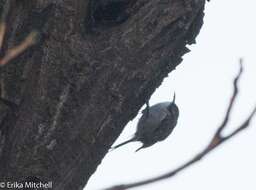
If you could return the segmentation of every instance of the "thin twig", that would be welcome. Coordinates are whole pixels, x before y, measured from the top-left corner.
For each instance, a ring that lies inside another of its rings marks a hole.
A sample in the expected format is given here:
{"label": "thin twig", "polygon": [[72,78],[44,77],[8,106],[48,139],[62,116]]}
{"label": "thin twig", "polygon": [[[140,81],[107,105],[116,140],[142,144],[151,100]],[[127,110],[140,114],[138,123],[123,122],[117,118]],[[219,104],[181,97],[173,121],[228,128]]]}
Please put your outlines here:
{"label": "thin twig", "polygon": [[119,185],[115,186],[105,189],[106,190],[125,190],[136,187],[156,182],[165,179],[170,178],[174,176],[178,173],[182,171],[190,166],[195,163],[199,161],[204,157],[210,152],[223,143],[238,134],[249,126],[251,120],[255,114],[256,112],[256,106],[251,113],[247,118],[238,128],[228,135],[224,136],[221,135],[221,133],[226,127],[229,121],[230,113],[233,108],[234,103],[236,98],[239,91],[237,85],[239,79],[240,79],[243,69],[242,60],[240,60],[240,70],[237,76],[234,80],[233,85],[234,90],[226,113],[223,121],[221,125],[218,127],[216,132],[213,137],[208,146],[207,146],[199,153],[190,160],[173,170],[165,174],[152,178],[133,183]]}
{"label": "thin twig", "polygon": [[[31,46],[35,44],[37,41],[38,32],[32,31],[20,44],[6,51],[8,52],[1,58],[0,59],[0,66],[4,66],[5,65],[22,53]],[[10,13],[10,9],[14,6],[15,1],[11,0],[9,0],[5,2],[0,20],[0,52],[3,46],[6,30],[7,22],[7,18]]]}
{"label": "thin twig", "polygon": [[38,33],[34,31],[33,30],[25,39],[25,40],[18,45],[14,47],[7,51],[6,55],[1,59],[0,60],[0,66],[4,66],[5,65],[13,59],[15,58],[31,46],[35,44],[37,40]]}
{"label": "thin twig", "polygon": [[0,49],[1,51],[4,39],[6,28],[6,23],[3,21],[1,21],[0,24]]}
{"label": "thin twig", "polygon": [[1,50],[3,43],[5,35],[6,29],[6,22],[8,14],[9,14],[12,1],[13,0],[8,0],[10,1],[6,1],[3,7],[3,8],[0,20],[0,50]]}
{"label": "thin twig", "polygon": [[225,127],[229,120],[230,114],[230,113],[232,109],[238,93],[238,89],[237,84],[243,71],[242,61],[240,58],[240,69],[238,74],[235,78],[233,82],[233,88],[234,88],[232,97],[231,97],[227,112],[226,113],[225,117],[222,123],[217,132],[219,135],[222,132],[224,127]]}

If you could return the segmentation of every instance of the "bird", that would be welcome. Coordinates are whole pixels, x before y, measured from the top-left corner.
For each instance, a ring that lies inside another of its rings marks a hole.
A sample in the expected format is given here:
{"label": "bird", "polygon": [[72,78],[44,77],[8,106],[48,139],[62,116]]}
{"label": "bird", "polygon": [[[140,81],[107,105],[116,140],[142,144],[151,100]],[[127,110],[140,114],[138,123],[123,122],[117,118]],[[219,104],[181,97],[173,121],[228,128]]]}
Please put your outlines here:
{"label": "bird", "polygon": [[142,115],[138,122],[137,126],[137,130],[132,138],[126,141],[111,148],[111,150],[117,149],[118,148],[128,143],[138,141],[142,143],[142,146],[136,150],[136,152],[144,148],[145,148],[149,147],[153,145],[157,142],[165,140],[172,132],[175,127],[177,124],[178,119],[179,115],[179,109],[175,102],[175,94],[174,92],[173,100],[170,102],[164,102],[158,103],[150,107],[148,101],[147,103],[147,107],[142,111]]}

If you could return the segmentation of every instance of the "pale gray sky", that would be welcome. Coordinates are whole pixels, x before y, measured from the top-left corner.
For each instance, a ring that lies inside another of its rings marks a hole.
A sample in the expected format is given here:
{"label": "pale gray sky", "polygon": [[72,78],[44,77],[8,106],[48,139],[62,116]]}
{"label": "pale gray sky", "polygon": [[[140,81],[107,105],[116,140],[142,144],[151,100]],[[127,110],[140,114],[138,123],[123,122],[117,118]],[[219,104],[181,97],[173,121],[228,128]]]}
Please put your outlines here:
{"label": "pale gray sky", "polygon": [[[131,143],[106,155],[96,172],[91,178],[85,190],[97,190],[117,184],[131,182],[155,176],[167,172],[183,163],[199,152],[209,141],[222,119],[227,107],[232,91],[232,82],[239,69],[238,61],[239,57],[244,57],[244,73],[239,83],[240,93],[232,115],[229,130],[231,130],[242,122],[256,103],[256,56],[255,51],[256,37],[256,2],[252,0],[212,0],[206,5],[204,25],[197,39],[197,43],[189,48],[193,51],[184,56],[184,61],[176,68],[156,91],[151,98],[150,105],[172,99],[172,92],[176,91],[176,101],[180,109],[180,115],[177,127],[168,139],[149,148],[136,153],[133,152],[141,145],[137,143]],[[145,186],[135,188],[135,190],[167,190],[171,189],[180,190],[192,189],[203,190],[229,189],[234,190],[251,190],[256,189],[256,153],[255,149],[256,141],[256,119],[254,119],[250,128],[211,153],[205,159],[179,174],[175,178],[169,179]],[[128,124],[116,143],[119,143],[131,137],[135,130],[138,119],[142,114],[138,114],[136,118]]]}

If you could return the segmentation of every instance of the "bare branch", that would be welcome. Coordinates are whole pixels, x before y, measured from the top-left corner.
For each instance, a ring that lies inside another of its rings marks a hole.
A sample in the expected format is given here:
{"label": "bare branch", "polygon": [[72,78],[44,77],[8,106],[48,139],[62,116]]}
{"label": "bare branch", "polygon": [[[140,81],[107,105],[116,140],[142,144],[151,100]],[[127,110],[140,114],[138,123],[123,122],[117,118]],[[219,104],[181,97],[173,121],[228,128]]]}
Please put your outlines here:
{"label": "bare branch", "polygon": [[231,138],[237,134],[241,131],[248,127],[252,119],[256,112],[256,106],[251,113],[245,121],[240,127],[235,130],[230,134],[225,137],[225,140],[229,139],[230,138]]}
{"label": "bare branch", "polygon": [[3,43],[6,30],[6,19],[9,13],[12,1],[13,0],[10,0],[5,2],[1,16],[0,25],[0,50],[1,50]]}
{"label": "bare branch", "polygon": [[241,58],[240,61],[240,69],[238,74],[235,78],[233,84],[234,89],[232,97],[231,97],[227,112],[226,113],[225,117],[221,125],[217,131],[218,134],[220,135],[220,134],[223,130],[224,128],[227,124],[229,120],[231,110],[232,110],[234,103],[238,93],[238,89],[237,84],[243,71],[242,60]]}
{"label": "bare branch", "polygon": [[36,40],[38,33],[34,31],[30,33],[21,44],[18,45],[11,49],[7,51],[6,55],[1,59],[0,60],[0,65],[3,66],[5,65],[13,59],[15,58],[31,46],[35,44],[37,40]]}
{"label": "bare branch", "polygon": [[4,39],[6,28],[6,23],[3,21],[1,21],[0,26],[0,49],[1,51]]}
{"label": "bare branch", "polygon": [[[0,66],[4,66],[5,65],[22,53],[31,46],[35,44],[37,40],[36,39],[38,35],[38,32],[32,31],[25,39],[24,41],[23,41],[18,45],[8,50],[7,51],[3,58],[0,58]],[[4,41],[5,33],[6,33],[7,21],[7,17],[9,13],[12,6],[13,6],[14,2],[13,0],[8,0],[10,1],[6,1],[4,7],[3,6],[3,11],[0,20],[0,50],[2,49]]]}
{"label": "bare branch", "polygon": [[224,142],[238,134],[249,126],[251,120],[255,114],[256,112],[256,106],[248,117],[238,128],[228,135],[224,136],[221,135],[221,133],[226,127],[228,123],[230,115],[230,113],[233,108],[234,103],[236,99],[237,95],[239,91],[237,85],[243,71],[242,59],[241,61],[240,59],[240,70],[238,74],[234,80],[233,85],[234,90],[226,113],[221,125],[218,128],[215,134],[211,140],[208,146],[190,160],[173,170],[165,174],[152,178],[133,183],[119,185],[115,186],[105,189],[106,190],[124,190],[144,185],[156,182],[165,179],[170,178],[174,176],[178,173],[182,171],[190,166],[195,163],[199,161],[214,149],[220,145]]}

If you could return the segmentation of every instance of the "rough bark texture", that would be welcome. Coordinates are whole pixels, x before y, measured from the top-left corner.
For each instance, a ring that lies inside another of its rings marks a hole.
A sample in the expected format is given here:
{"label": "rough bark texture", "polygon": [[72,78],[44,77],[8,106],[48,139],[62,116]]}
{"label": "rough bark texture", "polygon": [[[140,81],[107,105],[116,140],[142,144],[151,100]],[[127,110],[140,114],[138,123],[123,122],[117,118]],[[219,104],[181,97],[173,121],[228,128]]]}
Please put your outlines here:
{"label": "rough bark texture", "polygon": [[0,180],[22,181],[31,176],[44,181],[53,181],[53,190],[75,190],[82,189],[128,121],[134,118],[141,107],[163,80],[182,60],[181,56],[189,50],[185,46],[194,42],[202,24],[204,4],[205,0],[133,0],[119,11],[108,18],[104,18],[109,12],[98,17],[92,12],[97,10],[89,0],[44,0],[30,1],[18,0],[14,2],[8,20],[8,31],[5,41],[4,50],[13,46],[21,41],[33,28],[41,31],[41,37],[38,45],[30,49],[6,66],[1,69],[1,93],[2,97],[16,103],[19,108],[11,109],[0,103],[1,121],[0,152]]}

